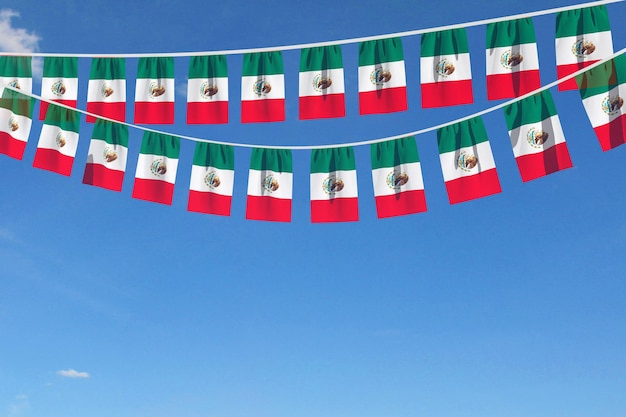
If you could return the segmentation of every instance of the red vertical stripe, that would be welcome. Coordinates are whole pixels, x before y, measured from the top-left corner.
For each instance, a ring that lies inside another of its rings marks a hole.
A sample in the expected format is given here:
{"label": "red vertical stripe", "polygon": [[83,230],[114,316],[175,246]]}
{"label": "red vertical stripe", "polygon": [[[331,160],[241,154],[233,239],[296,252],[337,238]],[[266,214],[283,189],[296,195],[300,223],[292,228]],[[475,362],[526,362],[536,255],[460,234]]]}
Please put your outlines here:
{"label": "red vertical stripe", "polygon": [[159,102],[155,103],[149,102],[136,102],[135,106],[134,123],[139,124],[174,124],[174,102]]}
{"label": "red vertical stripe", "polygon": [[232,197],[208,192],[202,192],[190,190],[188,201],[188,211],[225,216],[230,216]]}
{"label": "red vertical stripe", "polygon": [[595,131],[603,151],[607,151],[626,143],[626,114],[625,114],[605,125],[599,126],[594,129]]}
{"label": "red vertical stripe", "polygon": [[496,169],[489,169],[478,174],[460,178],[446,182],[446,187],[450,203],[450,205],[483,197],[501,192],[501,188]]}
{"label": "red vertical stripe", "polygon": [[174,184],[164,181],[135,178],[134,186],[132,194],[133,198],[149,201],[162,204],[171,205],[173,197]]}
{"label": "red vertical stripe", "polygon": [[[585,68],[598,61],[599,60],[589,61],[574,64],[562,65],[557,65],[557,79],[560,79],[577,71],[581,69]],[[576,82],[575,77],[568,80],[558,84],[558,91],[574,90],[579,89]]]}
{"label": "red vertical stripe", "polygon": [[[49,103],[48,103],[44,101],[40,101],[40,112],[39,119],[41,120],[45,120],[45,117]],[[76,100],[52,100],[55,102],[69,106],[73,108],[76,108],[77,102]]]}
{"label": "red vertical stripe", "polygon": [[358,221],[358,198],[336,198],[328,200],[311,200],[311,219],[312,223],[337,222],[347,222]]}
{"label": "red vertical stripe", "polygon": [[540,153],[525,155],[517,157],[516,160],[523,182],[526,182],[573,166],[571,160],[566,143],[560,143]]}
{"label": "red vertical stripe", "polygon": [[246,100],[241,102],[241,122],[244,123],[269,122],[285,121],[285,114],[284,99],[262,99],[260,100]]}
{"label": "red vertical stripe", "polygon": [[530,71],[515,72],[508,74],[503,74],[487,75],[487,84],[488,100],[494,100],[505,99],[518,97],[541,87],[539,70],[528,70]]}
{"label": "red vertical stripe", "polygon": [[122,188],[124,177],[124,171],[114,170],[109,169],[100,164],[87,163],[86,165],[82,182],[85,184],[91,185],[119,192]]}
{"label": "red vertical stripe", "polygon": [[406,111],[408,107],[406,92],[406,87],[397,87],[395,88],[386,88],[374,91],[364,92],[359,92],[359,109],[361,115],[372,114],[379,114]]}
{"label": "red vertical stripe", "polygon": [[26,145],[27,142],[20,141],[13,138],[12,136],[5,132],[0,132],[0,154],[3,154],[18,160],[22,160]]}
{"label": "red vertical stripe", "polygon": [[395,194],[393,195],[379,196],[375,196],[377,214],[378,218],[385,218],[412,214],[427,211],[425,196],[424,190],[414,190]]}
{"label": "red vertical stripe", "polygon": [[451,81],[447,81],[421,84],[422,102],[422,108],[430,108],[450,106],[456,105],[469,104],[473,103],[473,92],[471,80]]}
{"label": "red vertical stripe", "polygon": [[299,99],[299,106],[300,112],[299,116],[300,120],[345,117],[345,94],[327,94],[329,95],[313,96],[301,96]]}
{"label": "red vertical stripe", "polygon": [[[126,102],[116,102],[112,103],[98,102],[88,102],[86,107],[87,112],[97,114],[115,120],[124,122],[126,114]],[[95,122],[96,118],[91,116],[87,116],[86,119],[87,122],[91,123]]]}
{"label": "red vertical stripe", "polygon": [[64,155],[55,150],[43,148],[37,148],[33,164],[34,167],[58,173],[69,177],[71,174],[74,158],[69,156]]}
{"label": "red vertical stripe", "polygon": [[246,215],[246,219],[253,220],[257,220],[283,222],[291,222],[292,200],[290,199],[285,199],[269,197],[265,197],[248,195],[247,198]]}
{"label": "red vertical stripe", "polygon": [[187,124],[223,124],[228,123],[228,101],[217,101],[213,102],[188,102],[187,107]]}

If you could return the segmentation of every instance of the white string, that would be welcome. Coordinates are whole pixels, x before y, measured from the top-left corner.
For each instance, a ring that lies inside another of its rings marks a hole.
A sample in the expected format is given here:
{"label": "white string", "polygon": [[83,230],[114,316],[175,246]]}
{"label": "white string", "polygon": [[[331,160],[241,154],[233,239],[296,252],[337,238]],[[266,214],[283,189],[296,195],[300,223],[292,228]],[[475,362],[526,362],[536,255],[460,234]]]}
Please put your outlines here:
{"label": "white string", "polygon": [[254,48],[214,51],[159,53],[102,54],[92,54],[43,53],[31,52],[0,52],[0,56],[67,57],[90,58],[98,57],[107,58],[123,58],[164,57],[182,57],[216,55],[229,55],[275,51],[284,51],[316,47],[348,44],[388,38],[413,36],[425,33],[484,25],[510,20],[533,17],[589,7],[621,2],[625,0],[601,0],[597,1],[526,13],[444,26],[380,35],[329,41],[304,44],[300,44]]}
{"label": "white string", "polygon": [[122,122],[99,115],[65,105],[6,85],[5,88],[50,104],[56,105],[89,116],[120,124],[143,131],[179,137],[179,138],[196,142],[202,142],[245,148],[283,149],[296,150],[330,149],[333,148],[363,146],[403,138],[409,136],[416,136],[430,132],[486,114],[502,108],[536,94],[542,92],[607,62],[621,54],[626,52],[626,47],[611,56],[597,62],[544,86],[523,95],[468,116],[456,119],[439,125],[433,126],[419,130],[382,138],[347,143],[323,145],[298,145],[290,146],[253,144],[237,143],[205,139],[172,133],[148,128],[129,123]]}

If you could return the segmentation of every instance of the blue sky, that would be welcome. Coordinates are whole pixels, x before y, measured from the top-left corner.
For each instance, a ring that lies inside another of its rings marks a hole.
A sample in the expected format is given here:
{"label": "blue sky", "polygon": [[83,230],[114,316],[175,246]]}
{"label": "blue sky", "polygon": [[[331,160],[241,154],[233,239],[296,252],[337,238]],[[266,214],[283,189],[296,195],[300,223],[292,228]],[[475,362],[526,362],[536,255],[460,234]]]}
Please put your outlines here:
{"label": "blue sky", "polygon": [[[602,153],[577,91],[552,91],[575,167],[528,183],[521,183],[501,110],[483,116],[503,189],[502,194],[451,206],[446,196],[434,132],[417,137],[429,212],[385,220],[376,220],[368,146],[355,148],[358,170],[360,222],[314,226],[309,220],[309,151],[294,151],[293,222],[286,224],[245,221],[245,199],[250,149],[236,148],[232,217],[217,217],[185,211],[194,143],[184,141],[172,207],[131,199],[132,184],[142,133],[131,128],[129,160],[124,188],[120,194],[81,184],[92,125],[83,123],[73,174],[69,178],[31,167],[41,123],[36,120],[23,161],[0,157],[0,417],[201,417],[359,417],[626,416],[626,306],[626,235],[624,169],[626,146]],[[53,2],[0,0],[0,48],[11,50],[65,53],[125,53],[202,51],[287,45],[368,36],[460,23],[570,5],[562,0],[516,2],[443,0],[427,3],[404,0],[377,1],[230,1],[210,4],[198,1],[107,2],[98,0]],[[297,78],[299,51],[284,52],[288,121],[281,123],[241,125],[239,119],[241,55],[228,56],[231,122],[224,126],[186,126],[184,95],[177,95],[176,125],[159,127],[168,132],[219,140],[274,145],[332,144],[387,137],[428,127],[491,107],[485,92],[485,26],[469,28],[475,104],[441,109],[421,109],[419,82],[419,36],[403,38],[410,110],[392,115],[357,116],[357,44],[343,46],[347,109],[345,120],[297,121]],[[534,18],[543,85],[555,80],[554,41],[555,14]],[[623,3],[608,5],[615,51],[624,47]],[[79,107],[84,108],[90,60],[80,59]],[[184,88],[188,59],[176,60],[176,83]],[[127,60],[127,77],[134,80],[137,60]],[[34,93],[40,92],[40,80],[35,76]],[[133,98],[134,84],[129,81],[128,97]]]}

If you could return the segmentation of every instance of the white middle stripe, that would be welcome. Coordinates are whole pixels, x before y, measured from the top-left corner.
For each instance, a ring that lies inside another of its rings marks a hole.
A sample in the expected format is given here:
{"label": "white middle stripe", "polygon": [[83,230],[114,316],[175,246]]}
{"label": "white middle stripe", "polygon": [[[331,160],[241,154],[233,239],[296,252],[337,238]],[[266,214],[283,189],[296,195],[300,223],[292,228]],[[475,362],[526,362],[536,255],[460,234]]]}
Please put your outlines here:
{"label": "white middle stripe", "polygon": [[[443,177],[445,182],[457,179],[462,177],[476,175],[484,171],[495,168],[495,163],[488,140],[471,147],[461,148],[451,152],[440,154],[440,160],[442,168]],[[472,168],[467,168],[463,169],[458,166],[459,158],[464,155],[467,156],[473,156],[477,157],[478,161],[477,165]]]}
{"label": "white middle stripe", "polygon": [[469,53],[461,53],[463,54],[425,57],[420,57],[420,79],[422,84],[428,84],[437,82],[471,80],[471,74],[470,57]]}
{"label": "white middle stripe", "polygon": [[292,199],[292,192],[293,182],[292,173],[288,172],[279,173],[269,170],[258,170],[250,169],[248,183],[247,194],[253,196],[268,197],[286,199]]}
{"label": "white middle stripe", "polygon": [[[390,167],[380,168],[372,170],[372,174],[375,196],[381,196],[392,195],[407,191],[423,190],[424,188],[420,162],[413,163],[401,164],[395,167]],[[404,185],[398,186],[394,186],[393,179],[394,172],[397,175],[405,174],[408,180]]]}
{"label": "white middle stripe", "polygon": [[[349,170],[345,171],[335,171],[331,173],[310,173],[310,192],[311,200],[329,200],[335,198],[353,198],[358,197],[357,178],[356,170]],[[327,184],[330,177],[332,177],[337,181],[341,180],[343,188],[339,191],[329,193],[325,186]]]}
{"label": "white middle stripe", "polygon": [[[555,115],[540,122],[523,125],[509,132],[514,154],[515,158],[524,155],[540,153],[558,144],[565,142],[564,135],[558,115]],[[548,135],[547,139],[540,145],[533,142],[533,137],[535,137],[542,132]]]}

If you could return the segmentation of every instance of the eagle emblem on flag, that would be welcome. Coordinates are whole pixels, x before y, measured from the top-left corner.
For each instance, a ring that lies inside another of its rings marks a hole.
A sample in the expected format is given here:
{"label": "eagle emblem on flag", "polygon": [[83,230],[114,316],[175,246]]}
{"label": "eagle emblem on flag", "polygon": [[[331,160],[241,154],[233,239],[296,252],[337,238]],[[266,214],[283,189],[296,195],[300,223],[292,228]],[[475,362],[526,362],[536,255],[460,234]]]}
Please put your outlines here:
{"label": "eagle emblem on flag", "polygon": [[211,189],[214,189],[220,186],[221,182],[220,178],[215,170],[212,170],[204,176],[204,184]]}
{"label": "eagle emblem on flag", "polygon": [[578,39],[572,46],[571,50],[574,55],[580,58],[584,58],[592,54],[596,49],[596,47],[593,42],[582,39]]}
{"label": "eagle emblem on flag", "polygon": [[277,179],[275,177],[273,173],[265,177],[262,183],[264,189],[271,193],[277,191],[279,188],[279,183]]}
{"label": "eagle emblem on flag", "polygon": [[527,140],[530,145],[536,148],[541,148],[543,144],[547,141],[549,137],[549,133],[536,129],[533,126],[527,133]]}
{"label": "eagle emblem on flag", "polygon": [[624,99],[619,96],[612,96],[608,95],[602,102],[602,108],[604,112],[608,115],[613,115],[619,113],[624,103]]}
{"label": "eagle emblem on flag", "polygon": [[330,176],[323,181],[322,186],[323,189],[326,194],[334,194],[341,191],[344,187],[344,183],[342,179],[334,176]]}
{"label": "eagle emblem on flag", "polygon": [[462,151],[459,156],[457,160],[457,166],[464,171],[468,172],[475,167],[478,163],[478,159],[475,155],[471,154],[466,151]]}
{"label": "eagle emblem on flag", "polygon": [[17,118],[16,118],[13,116],[12,115],[9,119],[8,124],[9,127],[12,132],[14,132],[18,130],[19,128],[19,124]]}
{"label": "eagle emblem on flag", "polygon": [[406,173],[398,171],[391,171],[386,178],[386,183],[388,187],[395,190],[399,189],[409,181],[409,177]]}
{"label": "eagle emblem on flag", "polygon": [[52,93],[55,95],[60,97],[66,93],[66,87],[62,80],[59,80],[52,84],[51,89]]}
{"label": "eagle emblem on flag", "polygon": [[167,171],[167,167],[165,163],[162,159],[156,159],[151,163],[150,170],[151,171],[153,175],[158,176],[164,175]]}

